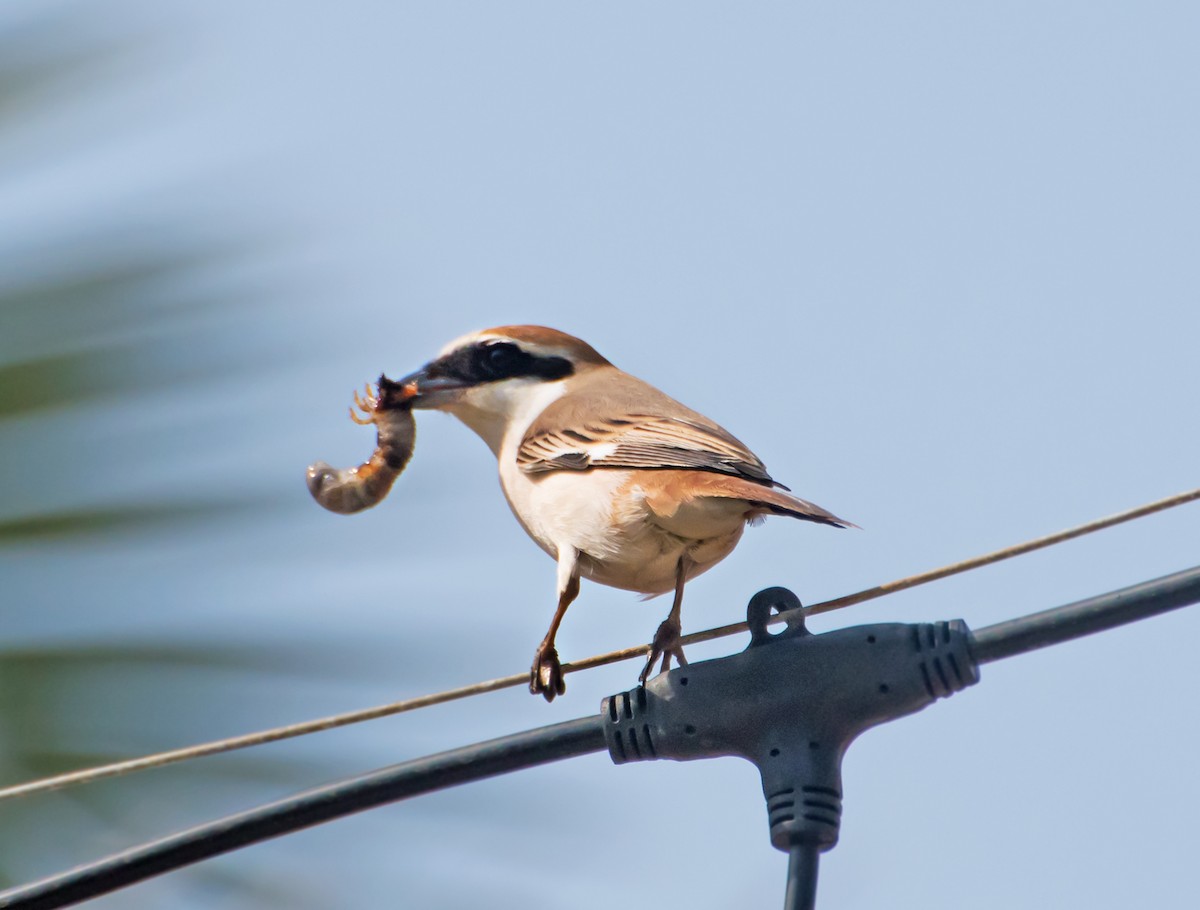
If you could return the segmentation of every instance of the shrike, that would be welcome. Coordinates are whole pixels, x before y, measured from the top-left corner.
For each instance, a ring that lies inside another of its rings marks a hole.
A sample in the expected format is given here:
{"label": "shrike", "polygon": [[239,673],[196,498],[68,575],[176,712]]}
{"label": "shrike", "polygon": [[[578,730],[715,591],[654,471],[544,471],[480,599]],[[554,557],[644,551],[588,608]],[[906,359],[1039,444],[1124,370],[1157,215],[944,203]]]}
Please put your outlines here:
{"label": "shrike", "polygon": [[680,613],[684,584],[731,553],[747,524],[772,513],[838,527],[851,525],[824,509],[792,495],[771,478],[761,460],[721,426],[616,367],[585,342],[557,330],[538,326],[506,326],[475,333],[454,341],[422,369],[401,380],[415,408],[440,409],[456,416],[483,439],[497,458],[501,487],[517,520],[538,545],[557,561],[557,608],[531,667],[530,689],[549,701],[566,690],[554,639],[566,611],[579,592],[579,577],[652,596],[674,590],[672,609],[655,634],[650,654],[640,678],[644,682],[659,656],[666,671],[673,655],[683,665]]}

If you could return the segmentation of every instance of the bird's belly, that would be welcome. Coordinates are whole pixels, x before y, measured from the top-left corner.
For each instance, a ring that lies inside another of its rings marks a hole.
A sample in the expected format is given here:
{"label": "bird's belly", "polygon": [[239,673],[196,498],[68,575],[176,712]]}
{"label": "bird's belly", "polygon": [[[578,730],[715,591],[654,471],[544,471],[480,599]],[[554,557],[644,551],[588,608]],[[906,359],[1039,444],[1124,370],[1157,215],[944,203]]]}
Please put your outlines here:
{"label": "bird's belly", "polygon": [[579,551],[600,554],[608,552],[617,545],[610,516],[617,472],[591,472],[584,474],[570,472],[555,472],[529,477],[515,470],[510,474],[501,473],[502,487],[513,513],[526,531],[546,552],[555,558],[562,547],[572,547]]}
{"label": "bird's belly", "polygon": [[554,472],[530,477],[516,472],[500,478],[512,510],[529,535],[549,554],[556,557],[563,546],[578,550],[580,574],[600,583],[646,594],[658,594],[674,589],[678,560],[686,554],[691,565],[688,577],[695,577],[728,555],[740,538],[745,525],[745,504],[701,502],[682,507],[666,521],[651,511],[639,489],[629,484],[630,471],[596,470],[585,472]]}
{"label": "bird's belly", "polygon": [[713,566],[731,552],[740,538],[744,524],[720,536],[701,539],[682,538],[662,531],[651,524],[629,529],[616,552],[599,560],[586,551],[581,551],[580,565],[582,576],[607,585],[650,595],[665,593],[674,589],[679,559],[686,555],[689,561],[688,578],[694,578]]}

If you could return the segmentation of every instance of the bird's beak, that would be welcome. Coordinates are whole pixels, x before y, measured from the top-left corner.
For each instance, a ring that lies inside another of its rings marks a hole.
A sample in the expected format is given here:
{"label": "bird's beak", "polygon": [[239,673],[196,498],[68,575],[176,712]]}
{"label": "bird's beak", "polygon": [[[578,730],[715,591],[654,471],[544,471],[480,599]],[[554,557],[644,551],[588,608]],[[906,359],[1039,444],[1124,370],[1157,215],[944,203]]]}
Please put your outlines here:
{"label": "bird's beak", "polygon": [[445,375],[432,375],[427,366],[397,381],[381,375],[379,382],[381,407],[388,408],[404,406],[425,409],[435,409],[456,402],[463,390],[472,384],[457,377]]}

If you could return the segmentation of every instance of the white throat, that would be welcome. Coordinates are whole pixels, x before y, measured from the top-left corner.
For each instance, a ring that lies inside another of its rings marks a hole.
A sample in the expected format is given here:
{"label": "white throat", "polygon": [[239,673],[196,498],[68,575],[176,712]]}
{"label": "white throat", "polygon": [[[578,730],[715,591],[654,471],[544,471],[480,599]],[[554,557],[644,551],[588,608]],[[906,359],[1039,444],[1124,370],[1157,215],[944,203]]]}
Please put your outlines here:
{"label": "white throat", "polygon": [[542,411],[566,392],[565,380],[547,381],[543,380],[515,379],[471,388],[459,402],[445,408],[480,436],[498,458],[504,448],[514,448],[519,445],[529,427]]}

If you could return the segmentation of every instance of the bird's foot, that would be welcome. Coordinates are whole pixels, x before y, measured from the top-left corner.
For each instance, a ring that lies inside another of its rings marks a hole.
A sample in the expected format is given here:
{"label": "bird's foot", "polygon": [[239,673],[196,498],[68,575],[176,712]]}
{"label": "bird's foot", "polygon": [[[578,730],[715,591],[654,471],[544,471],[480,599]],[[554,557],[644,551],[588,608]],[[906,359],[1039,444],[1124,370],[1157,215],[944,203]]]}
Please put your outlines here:
{"label": "bird's foot", "polygon": [[536,651],[531,669],[529,689],[532,694],[541,694],[547,702],[551,702],[557,696],[565,693],[565,682],[561,664],[556,649],[551,645],[544,643]]}
{"label": "bird's foot", "polygon": [[672,657],[676,659],[681,667],[688,665],[681,644],[682,631],[680,622],[669,618],[660,624],[652,641],[647,661],[639,677],[640,683],[644,685],[651,674],[656,661],[661,657],[661,673],[669,670]]}

